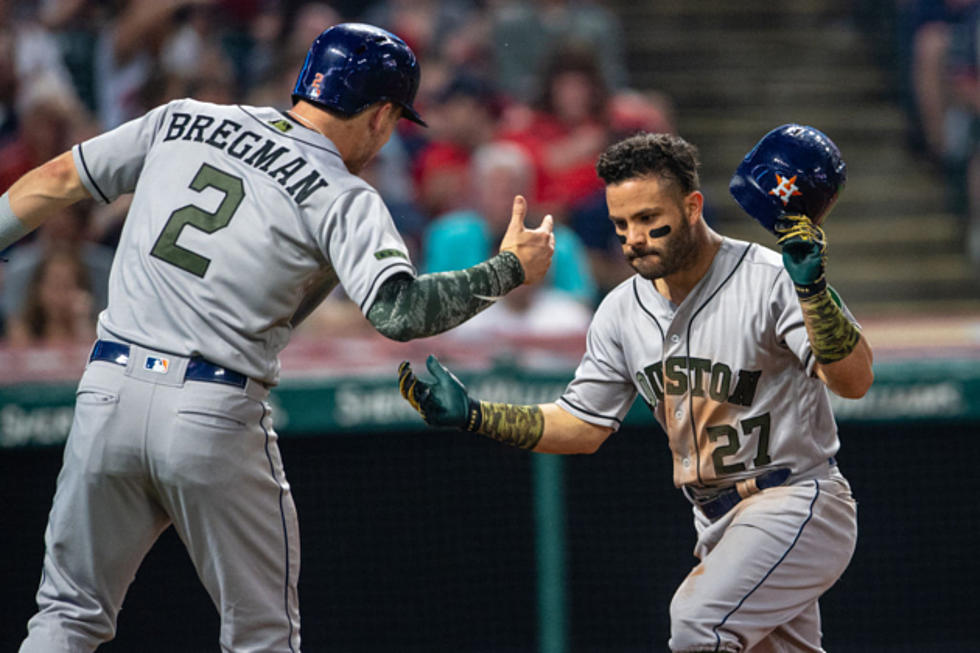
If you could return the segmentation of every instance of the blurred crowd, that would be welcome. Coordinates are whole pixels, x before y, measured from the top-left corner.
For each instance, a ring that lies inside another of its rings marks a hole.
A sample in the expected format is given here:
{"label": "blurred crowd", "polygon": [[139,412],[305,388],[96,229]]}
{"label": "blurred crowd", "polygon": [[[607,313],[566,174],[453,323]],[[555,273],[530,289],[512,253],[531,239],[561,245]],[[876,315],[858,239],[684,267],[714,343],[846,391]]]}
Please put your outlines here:
{"label": "blurred crowd", "polygon": [[[419,56],[423,79],[415,105],[430,125],[427,130],[405,120],[365,175],[386,200],[421,273],[464,268],[493,254],[509,219],[513,195],[522,193],[530,200],[529,226],[535,226],[548,212],[556,217],[556,253],[548,281],[537,288],[521,288],[461,329],[459,337],[482,337],[499,330],[548,336],[584,329],[600,296],[629,274],[606,216],[601,183],[593,170],[597,155],[610,143],[637,130],[673,131],[672,106],[663,95],[631,89],[624,60],[622,29],[615,16],[598,3],[581,0],[380,0],[373,2],[291,2],[287,0],[0,0],[0,193],[6,190],[19,176],[84,139],[117,126],[171,99],[189,97],[204,101],[290,108],[293,82],[312,40],[326,27],[344,21],[372,22],[401,36]],[[72,207],[5,252],[0,272],[0,323],[4,340],[13,346],[90,342],[97,313],[105,306],[109,267],[128,205],[122,199],[106,207],[91,200]],[[371,328],[340,290],[300,327],[311,332],[347,333]]]}
{"label": "blurred crowd", "polygon": [[[898,86],[910,119],[909,143],[912,149],[933,165],[946,181],[949,208],[964,217],[966,248],[974,265],[980,272],[980,0],[896,0],[894,16],[895,50],[892,57],[899,72]],[[866,2],[879,19],[888,12],[881,12],[882,2]]]}

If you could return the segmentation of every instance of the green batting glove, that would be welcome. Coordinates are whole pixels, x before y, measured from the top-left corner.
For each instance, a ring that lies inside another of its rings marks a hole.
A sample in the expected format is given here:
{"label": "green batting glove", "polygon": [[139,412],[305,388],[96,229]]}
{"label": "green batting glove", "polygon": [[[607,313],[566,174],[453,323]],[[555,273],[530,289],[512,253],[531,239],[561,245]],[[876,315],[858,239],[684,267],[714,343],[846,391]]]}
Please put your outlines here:
{"label": "green batting glove", "polygon": [[424,382],[414,374],[408,361],[403,361],[399,366],[399,385],[400,393],[422,417],[425,422],[431,426],[453,427],[474,432],[480,425],[482,419],[479,402],[470,397],[461,381],[436,359],[434,355],[429,355],[426,362],[428,371],[436,378],[433,383]]}
{"label": "green batting glove", "polygon": [[778,242],[782,250],[783,261],[789,275],[793,281],[798,295],[802,299],[806,299],[818,294],[826,288],[825,269],[827,247],[825,234],[821,227],[814,225],[806,215],[784,215],[776,221],[774,228],[779,237]]}

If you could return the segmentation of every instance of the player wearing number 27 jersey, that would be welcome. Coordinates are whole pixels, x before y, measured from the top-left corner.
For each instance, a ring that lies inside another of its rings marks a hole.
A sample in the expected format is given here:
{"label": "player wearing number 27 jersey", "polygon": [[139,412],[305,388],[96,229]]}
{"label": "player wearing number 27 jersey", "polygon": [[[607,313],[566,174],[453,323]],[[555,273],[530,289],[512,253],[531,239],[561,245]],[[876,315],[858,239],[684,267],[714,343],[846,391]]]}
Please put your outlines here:
{"label": "player wearing number 27 jersey", "polygon": [[798,473],[825,466],[840,447],[826,386],[811,374],[815,363],[794,291],[777,253],[759,245],[725,238],[704,277],[679,306],[673,303],[640,277],[634,275],[608,294],[597,311],[587,336],[587,351],[572,382],[556,403],[567,412],[589,422],[617,428],[639,393],[669,437],[676,487],[730,484],[771,467],[789,467]]}
{"label": "player wearing number 27 jersey", "polygon": [[435,383],[418,380],[407,362],[400,367],[400,391],[429,424],[455,426],[541,453],[592,453],[617,429],[637,396],[642,395],[666,433],[673,461],[673,481],[692,504],[699,562],[676,591],[671,606],[670,649],[677,653],[822,651],[818,598],[834,583],[849,563],[856,541],[856,505],[835,459],[839,444],[827,388],[849,398],[863,395],[872,381],[870,349],[846,308],[837,305],[818,283],[810,283],[784,252],[799,249],[818,253],[805,273],[823,281],[822,234],[808,218],[794,217],[791,237],[781,240],[785,258],[759,245],[720,236],[703,222],[696,149],[681,138],[663,134],[641,134],[612,145],[600,158],[597,168],[606,185],[608,212],[636,274],[611,291],[599,306],[588,332],[585,354],[565,392],[554,402],[530,407],[471,399],[460,382],[433,357],[427,361]]}

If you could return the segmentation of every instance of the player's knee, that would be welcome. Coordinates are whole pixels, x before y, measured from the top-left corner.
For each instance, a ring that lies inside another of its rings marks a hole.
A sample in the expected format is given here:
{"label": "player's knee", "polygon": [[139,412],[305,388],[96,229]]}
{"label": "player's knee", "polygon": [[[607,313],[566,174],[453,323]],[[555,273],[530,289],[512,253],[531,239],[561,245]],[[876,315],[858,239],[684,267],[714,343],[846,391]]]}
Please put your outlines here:
{"label": "player's knee", "polygon": [[713,628],[714,624],[708,622],[704,613],[704,606],[702,602],[698,601],[696,596],[684,592],[685,585],[683,583],[673,598],[670,605],[670,612],[671,634],[669,642],[669,649],[675,653],[699,653],[703,651],[739,651],[741,648],[732,648],[730,644],[721,641],[720,649],[718,637]]}

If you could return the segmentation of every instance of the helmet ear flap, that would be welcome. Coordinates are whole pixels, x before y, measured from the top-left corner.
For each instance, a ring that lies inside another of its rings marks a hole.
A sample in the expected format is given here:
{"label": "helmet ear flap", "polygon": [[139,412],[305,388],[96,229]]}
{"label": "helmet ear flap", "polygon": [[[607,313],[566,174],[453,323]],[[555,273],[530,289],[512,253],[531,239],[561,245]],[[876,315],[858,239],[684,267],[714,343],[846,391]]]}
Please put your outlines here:
{"label": "helmet ear flap", "polygon": [[779,200],[765,189],[773,185],[768,181],[776,177],[769,167],[763,164],[754,164],[748,157],[739,164],[730,182],[729,191],[740,206],[768,230],[775,234],[775,223],[783,213]]}

